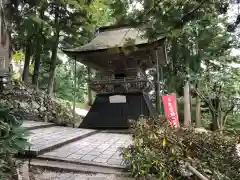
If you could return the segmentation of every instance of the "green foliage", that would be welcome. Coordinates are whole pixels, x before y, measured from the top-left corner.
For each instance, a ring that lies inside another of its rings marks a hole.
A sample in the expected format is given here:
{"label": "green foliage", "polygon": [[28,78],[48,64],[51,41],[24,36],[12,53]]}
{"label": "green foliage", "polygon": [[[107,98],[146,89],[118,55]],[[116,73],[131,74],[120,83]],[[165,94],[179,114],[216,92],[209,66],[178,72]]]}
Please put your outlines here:
{"label": "green foliage", "polygon": [[232,135],[226,134],[222,135],[210,132],[204,133],[194,132],[194,129],[174,129],[163,123],[158,123],[155,125],[150,125],[145,121],[140,121],[133,125],[133,144],[122,150],[124,158],[129,166],[131,172],[134,177],[151,180],[156,179],[162,180],[171,179],[188,179],[183,177],[184,163],[189,163],[205,176],[206,176],[210,179],[219,180],[237,180],[240,174],[239,169],[240,164],[239,157],[236,157],[234,153],[235,145],[240,142],[240,138],[239,134]]}
{"label": "green foliage", "polygon": [[[74,67],[72,63],[67,63],[62,66],[59,66],[56,70],[56,80],[55,84],[54,89],[56,93],[57,97],[71,101],[73,100],[74,84]],[[86,71],[86,68],[84,66],[77,64],[77,75],[76,79],[77,83],[76,94],[76,101],[79,102],[84,102],[86,93],[87,69]]]}
{"label": "green foliage", "polygon": [[12,56],[14,63],[19,64],[24,60],[24,54],[22,50],[18,50],[20,51],[17,51],[13,53],[13,58]]}
{"label": "green foliage", "polygon": [[[55,78],[54,91],[56,97],[72,102],[73,101],[74,83],[74,68],[73,61],[70,61],[70,60],[65,63],[59,64],[56,69],[56,74]],[[86,67],[78,63],[77,64],[77,68],[76,75],[77,73],[76,80],[76,86],[77,84],[76,93],[76,101],[79,102],[85,102],[86,100],[86,96],[87,90],[86,88],[88,75],[87,77],[87,71]],[[48,83],[47,79],[48,75],[48,65],[44,63],[41,67],[40,71],[41,75],[39,78],[39,88],[46,91],[46,87]]]}
{"label": "green foliage", "polygon": [[[24,70],[24,74],[29,73],[34,76],[32,82],[36,87],[38,81],[44,88],[56,93],[57,93],[58,97],[70,99],[70,91],[73,88],[66,88],[66,94],[62,90],[65,82],[54,82],[55,79],[57,81],[67,75],[72,73],[71,69],[62,67],[58,67],[62,63],[56,55],[60,48],[70,48],[82,45],[88,42],[93,36],[97,28],[113,22],[112,11],[109,7],[109,2],[105,0],[84,1],[74,0],[49,0],[51,1],[43,0],[20,0],[12,7],[17,12],[13,14],[13,30],[12,34],[13,42],[13,47],[16,52],[14,56],[15,61],[19,61],[20,58],[18,50],[23,49],[26,56]],[[84,96],[84,92],[81,90],[85,88],[85,81],[81,82],[79,82],[81,94],[80,96]],[[70,85],[72,80],[72,76],[68,78],[67,85]],[[64,69],[64,70],[70,71],[65,74],[60,72]],[[28,67],[30,60],[32,58],[32,63]],[[82,79],[82,74],[81,76],[77,79]],[[26,55],[28,51],[31,54]],[[57,75],[59,71],[61,75]],[[56,89],[52,89],[53,85]],[[54,71],[57,68],[57,73]]]}
{"label": "green foliage", "polygon": [[113,11],[110,7],[109,9],[110,3],[111,2],[104,0],[95,0],[90,4],[88,13],[91,18],[91,22],[92,26],[94,26],[99,27],[108,25],[113,23],[115,19],[113,15]]}
{"label": "green foliage", "polygon": [[[166,0],[160,2],[158,1],[146,0],[130,1],[123,0],[114,2],[112,6],[117,14],[123,14],[127,17],[124,23],[136,24],[140,22],[145,22],[144,26],[146,30],[146,36],[149,38],[155,38],[161,36],[167,36],[167,48],[169,61],[170,63],[164,69],[164,75],[167,82],[167,89],[171,92],[177,91],[181,95],[182,95],[180,91],[182,83],[188,73],[194,72],[195,73],[199,73],[201,69],[200,65],[205,61],[214,60],[221,55],[226,57],[226,53],[234,46],[233,42],[234,38],[231,34],[227,33],[227,29],[226,14],[220,17],[219,6],[224,2],[219,0],[217,1],[213,0],[203,1],[175,0],[170,3]],[[139,9],[133,8],[132,12],[127,12],[127,9],[137,3],[142,4],[143,8]]]}
{"label": "green foliage", "polygon": [[[240,81],[239,76],[240,78],[239,70],[235,68],[229,67],[224,63],[222,64],[218,64],[218,70],[213,71],[209,72],[202,75],[200,80],[199,76],[197,81],[201,82],[201,90],[197,92],[200,96],[203,102],[205,102],[209,108],[212,118],[212,122],[214,126],[214,130],[219,129],[223,129],[226,124],[228,120],[229,115],[233,113],[234,109],[237,108],[238,101],[240,92],[239,88],[240,86]],[[208,68],[212,68],[209,65]]]}
{"label": "green foliage", "polygon": [[233,113],[229,115],[228,120],[226,123],[226,129],[234,130],[235,131],[240,132],[240,113],[235,114]]}
{"label": "green foliage", "polygon": [[4,175],[8,174],[12,176],[16,175],[15,162],[14,164],[13,157],[14,155],[24,150],[28,143],[27,142],[27,134],[25,130],[21,127],[23,118],[22,115],[21,111],[18,109],[10,109],[1,105],[0,112],[0,165],[0,179],[4,177]]}

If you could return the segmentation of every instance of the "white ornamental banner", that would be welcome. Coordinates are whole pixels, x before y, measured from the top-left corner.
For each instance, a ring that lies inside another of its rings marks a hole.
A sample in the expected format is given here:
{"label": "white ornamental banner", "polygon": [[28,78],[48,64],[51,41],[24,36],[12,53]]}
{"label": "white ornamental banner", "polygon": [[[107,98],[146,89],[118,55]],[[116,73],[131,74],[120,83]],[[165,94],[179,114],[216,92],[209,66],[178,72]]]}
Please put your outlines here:
{"label": "white ornamental banner", "polygon": [[109,102],[112,103],[126,103],[126,96],[120,95],[113,95],[115,96],[110,96],[109,98]]}

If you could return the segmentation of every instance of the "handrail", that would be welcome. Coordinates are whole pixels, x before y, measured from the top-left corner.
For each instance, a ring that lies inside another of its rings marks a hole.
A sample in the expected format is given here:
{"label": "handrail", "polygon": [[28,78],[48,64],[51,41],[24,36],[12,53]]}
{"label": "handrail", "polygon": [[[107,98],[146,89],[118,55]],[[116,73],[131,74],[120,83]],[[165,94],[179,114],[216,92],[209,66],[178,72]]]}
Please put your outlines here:
{"label": "handrail", "polygon": [[201,180],[207,180],[209,179],[202,175],[202,174],[189,164],[186,165],[186,166],[188,169],[190,171],[195,175]]}
{"label": "handrail", "polygon": [[147,79],[138,77],[130,78],[132,77],[126,77],[128,78],[118,79],[113,78],[107,79],[108,78],[104,79],[99,79],[89,80],[89,83],[98,83],[102,84],[103,83],[107,83],[111,84],[115,82],[115,83],[126,82],[139,82],[137,81],[141,82],[145,81],[143,82],[151,82]]}

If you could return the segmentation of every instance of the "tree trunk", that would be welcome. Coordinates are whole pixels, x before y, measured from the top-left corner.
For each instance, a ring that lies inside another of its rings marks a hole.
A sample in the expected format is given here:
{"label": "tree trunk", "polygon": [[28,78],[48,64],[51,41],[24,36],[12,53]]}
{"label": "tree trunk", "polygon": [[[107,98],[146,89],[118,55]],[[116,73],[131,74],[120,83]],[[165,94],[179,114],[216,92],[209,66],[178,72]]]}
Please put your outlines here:
{"label": "tree trunk", "polygon": [[190,100],[189,86],[189,82],[187,81],[186,81],[184,89],[184,126],[186,127],[190,125],[191,125],[191,119]]}
{"label": "tree trunk", "polygon": [[218,124],[218,117],[215,113],[212,117],[212,131],[217,131],[219,129]]}
{"label": "tree trunk", "polygon": [[[218,126],[219,122],[218,121],[221,115],[220,107],[221,103],[220,105],[220,100],[218,96],[214,97],[211,101],[211,102],[214,108],[215,112],[212,112],[212,131],[216,131],[219,130],[219,124]],[[213,87],[213,91],[217,94],[219,94],[217,90],[217,87],[216,82]]]}
{"label": "tree trunk", "polygon": [[31,58],[31,55],[32,45],[30,41],[29,40],[26,46],[25,53],[25,55],[24,67],[23,69],[22,80],[26,85],[28,81],[29,70],[29,66]]}
{"label": "tree trunk", "polygon": [[41,45],[37,45],[35,57],[34,66],[34,71],[32,77],[32,84],[35,85],[36,89],[38,88],[38,77],[40,65],[40,58],[41,54],[40,56],[41,51],[39,47]]}
{"label": "tree trunk", "polygon": [[210,129],[211,131],[215,131],[218,130],[218,124],[217,120],[218,122],[218,117],[216,113],[212,110],[210,110],[211,116],[212,116],[212,120],[210,125]]}
{"label": "tree trunk", "polygon": [[50,68],[49,73],[49,77],[48,90],[48,94],[51,95],[53,94],[54,83],[55,73],[56,66],[57,60],[57,55],[59,40],[60,35],[59,18],[59,7],[56,7],[55,14],[55,21],[54,23],[56,27],[54,35],[55,39],[52,47],[52,52]]}
{"label": "tree trunk", "polygon": [[[43,27],[43,23],[41,23],[39,32],[37,38],[36,47],[36,51],[34,65],[34,71],[32,77],[32,84],[35,85],[36,89],[38,88],[38,78],[40,66],[41,50],[42,50],[41,46],[41,42],[40,40],[42,33]],[[40,10],[40,18],[43,19],[44,15],[44,10],[42,7]]]}
{"label": "tree trunk", "polygon": [[[11,65],[12,63],[12,41],[11,32],[9,32],[10,30],[7,31],[8,33],[7,37],[8,35],[8,42],[9,44],[8,43],[9,53],[9,60]],[[12,68],[12,67],[11,66],[11,68]]]}
{"label": "tree trunk", "polygon": [[51,95],[53,94],[53,90],[54,84],[55,74],[57,59],[57,53],[59,41],[59,32],[56,32],[55,41],[52,47],[52,52],[51,61],[49,73],[49,77],[48,90],[48,94]]}

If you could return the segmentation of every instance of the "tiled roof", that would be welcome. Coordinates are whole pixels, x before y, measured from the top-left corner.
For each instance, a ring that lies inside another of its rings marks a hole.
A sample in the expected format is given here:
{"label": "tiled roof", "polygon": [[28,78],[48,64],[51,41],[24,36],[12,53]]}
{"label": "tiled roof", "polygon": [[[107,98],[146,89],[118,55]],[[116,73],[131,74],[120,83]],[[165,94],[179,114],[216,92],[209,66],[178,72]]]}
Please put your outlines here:
{"label": "tiled roof", "polygon": [[[96,37],[89,43],[80,47],[71,49],[66,49],[63,51],[68,52],[77,52],[92,51],[108,49],[118,47],[122,47],[128,45],[136,45],[145,44],[149,42],[147,38],[143,36],[145,33],[143,29],[127,27],[117,27],[119,28],[114,27],[116,28],[108,28],[96,34]],[[162,39],[161,36],[158,40]]]}

